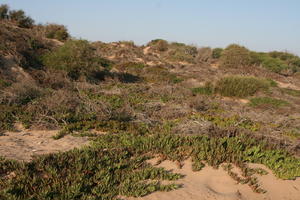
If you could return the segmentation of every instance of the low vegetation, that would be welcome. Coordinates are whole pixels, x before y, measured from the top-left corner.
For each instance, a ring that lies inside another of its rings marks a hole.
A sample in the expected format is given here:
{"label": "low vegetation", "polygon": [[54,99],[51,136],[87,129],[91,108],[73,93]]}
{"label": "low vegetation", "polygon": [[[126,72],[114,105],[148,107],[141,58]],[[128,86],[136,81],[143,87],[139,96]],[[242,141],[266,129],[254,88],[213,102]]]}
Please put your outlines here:
{"label": "low vegetation", "polygon": [[66,71],[69,77],[76,80],[81,77],[92,78],[100,71],[101,67],[107,67],[103,59],[95,55],[95,52],[91,45],[85,40],[69,40],[65,44],[54,51],[48,53],[43,56],[43,63],[46,67],[54,69]]}
{"label": "low vegetation", "polygon": [[224,67],[225,68],[240,68],[247,67],[251,64],[251,60],[250,51],[244,47],[239,45],[233,44],[231,45],[230,45],[222,51],[222,53],[220,57],[220,66]]}
{"label": "low vegetation", "polygon": [[289,104],[287,101],[282,100],[269,97],[254,97],[256,98],[251,98],[250,101],[249,105],[255,107],[273,107],[277,108],[283,106],[285,106]]}
{"label": "low vegetation", "polygon": [[253,77],[233,76],[229,76],[221,79],[216,83],[216,89],[215,87],[216,92],[222,95],[223,96],[244,98],[245,97],[252,96],[259,91],[266,91],[271,86],[272,82],[269,81],[264,79],[261,79]]}
{"label": "low vegetation", "polygon": [[223,163],[232,163],[238,166],[245,172],[243,182],[250,185],[253,190],[260,193],[264,191],[251,175],[260,171],[251,169],[244,163],[261,163],[269,167],[279,178],[292,179],[300,175],[299,166],[300,160],[291,156],[287,152],[270,147],[264,143],[253,140],[246,137],[218,138],[211,138],[204,136],[182,137],[182,136],[158,134],[144,136],[128,134],[122,134],[101,136],[96,139],[92,147],[62,153],[39,157],[28,163],[20,163],[2,159],[0,161],[1,168],[0,197],[4,199],[55,199],[59,198],[70,199],[116,199],[119,195],[136,197],[143,196],[155,191],[168,191],[181,186],[173,183],[165,185],[159,181],[166,180],[173,181],[183,177],[179,174],[175,174],[160,168],[155,168],[144,161],[158,154],[165,159],[181,161],[191,156],[194,162],[194,170],[199,170],[204,166],[204,162],[213,167],[218,167]]}
{"label": "low vegetation", "polygon": [[[233,179],[242,184],[247,184],[256,192],[261,193],[266,192],[255,179],[254,174],[264,174],[264,170],[248,168],[248,163],[257,163],[264,164],[273,171],[278,178],[287,179],[294,179],[300,175],[300,159],[293,154],[298,155],[299,121],[297,117],[299,91],[294,89],[280,88],[275,81],[289,80],[297,90],[299,67],[299,57],[286,52],[273,52],[265,53],[253,52],[240,45],[231,45],[224,49],[205,47],[199,48],[195,46],[158,39],[150,42],[145,46],[139,46],[130,41],[122,41],[110,43],[98,42],[91,43],[87,41],[71,38],[65,26],[56,24],[35,25],[23,11],[10,11],[7,5],[2,5],[0,12],[0,136],[18,128],[20,123],[27,129],[60,130],[52,139],[59,139],[68,134],[79,137],[90,137],[91,146],[62,153],[34,157],[31,162],[21,162],[0,158],[0,199],[117,199],[123,196],[139,197],[158,191],[168,191],[182,187],[174,182],[184,176],[148,164],[147,159],[158,158],[160,162],[166,159],[176,161],[180,166],[185,159],[192,158],[192,170],[199,171],[206,165],[224,168]],[[241,169],[242,175],[237,175],[232,169],[233,164]],[[19,24],[25,18],[24,25]],[[262,110],[256,108],[272,108]]]}
{"label": "low vegetation", "polygon": [[52,24],[47,24],[45,27],[45,33],[46,37],[52,39],[56,39],[63,42],[64,41],[65,41],[69,38],[69,34],[67,29],[64,25]]}
{"label": "low vegetation", "polygon": [[8,20],[14,23],[20,27],[23,28],[32,28],[34,24],[34,20],[28,16],[26,16],[25,12],[22,10],[11,10],[10,11],[9,6],[4,4],[5,5],[0,5],[0,20]]}

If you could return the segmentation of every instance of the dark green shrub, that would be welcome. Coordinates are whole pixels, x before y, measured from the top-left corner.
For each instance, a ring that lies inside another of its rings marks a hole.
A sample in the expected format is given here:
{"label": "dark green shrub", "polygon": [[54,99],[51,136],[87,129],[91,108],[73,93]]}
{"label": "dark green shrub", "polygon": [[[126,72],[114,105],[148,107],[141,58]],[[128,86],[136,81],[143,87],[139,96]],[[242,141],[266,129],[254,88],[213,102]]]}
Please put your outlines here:
{"label": "dark green shrub", "polygon": [[220,66],[230,68],[236,68],[249,66],[251,63],[251,58],[250,51],[246,48],[245,47],[234,44],[230,45],[222,52],[220,59]]}
{"label": "dark green shrub", "polygon": [[270,81],[253,77],[233,76],[228,76],[230,77],[225,77],[219,80],[216,84],[215,88],[216,92],[222,95],[222,96],[243,97],[251,96],[255,94],[257,92],[261,90],[267,90],[271,85]]}
{"label": "dark green shrub", "polygon": [[8,19],[9,6],[5,4],[1,5],[0,6],[0,19]]}
{"label": "dark green shrub", "polygon": [[53,24],[49,24],[45,26],[45,33],[47,38],[56,39],[60,41],[65,41],[69,38],[69,34],[67,28],[63,25]]}
{"label": "dark green shrub", "polygon": [[9,16],[10,20],[15,21],[19,27],[24,28],[32,28],[34,24],[34,20],[28,16],[26,16],[24,11],[22,10],[13,10],[9,12]]}
{"label": "dark green shrub", "polygon": [[222,48],[214,48],[212,52],[212,58],[215,59],[219,59],[221,57],[223,50]]}
{"label": "dark green shrub", "polygon": [[95,72],[102,70],[100,69],[108,66],[103,66],[103,58],[98,57],[95,55],[95,51],[90,44],[90,43],[84,40],[68,40],[64,45],[49,53],[43,56],[42,59],[44,65],[50,68],[59,70],[63,70],[67,72],[69,77],[76,80],[83,76],[87,78],[92,77]]}

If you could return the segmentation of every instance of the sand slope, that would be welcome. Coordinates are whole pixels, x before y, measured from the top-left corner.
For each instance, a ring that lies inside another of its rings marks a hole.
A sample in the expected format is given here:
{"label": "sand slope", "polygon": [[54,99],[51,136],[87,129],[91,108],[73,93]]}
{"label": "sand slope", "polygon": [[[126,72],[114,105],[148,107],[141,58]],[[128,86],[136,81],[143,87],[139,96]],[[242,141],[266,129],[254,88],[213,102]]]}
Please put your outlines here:
{"label": "sand slope", "polygon": [[24,130],[17,132],[7,132],[2,136],[0,136],[0,156],[8,158],[17,160],[28,161],[32,159],[32,156],[37,155],[44,154],[53,153],[70,150],[76,147],[80,147],[84,145],[88,144],[88,139],[83,137],[75,137],[68,135],[58,140],[54,140],[52,137],[59,131],[55,130],[51,131],[47,131],[39,130],[41,131],[33,130]]}
{"label": "sand slope", "polygon": [[[183,179],[176,182],[183,185],[183,188],[169,192],[157,192],[141,198],[124,198],[127,200],[300,200],[300,179],[294,180],[278,180],[268,169],[269,175],[258,176],[260,182],[263,188],[267,190],[267,193],[261,194],[254,193],[248,185],[237,184],[222,168],[216,170],[211,167],[206,167],[198,172],[193,172],[191,169],[191,161],[188,159],[182,169],[178,169],[175,163],[169,161],[165,161],[159,165],[169,170],[186,175]],[[260,165],[258,166],[267,169]]]}

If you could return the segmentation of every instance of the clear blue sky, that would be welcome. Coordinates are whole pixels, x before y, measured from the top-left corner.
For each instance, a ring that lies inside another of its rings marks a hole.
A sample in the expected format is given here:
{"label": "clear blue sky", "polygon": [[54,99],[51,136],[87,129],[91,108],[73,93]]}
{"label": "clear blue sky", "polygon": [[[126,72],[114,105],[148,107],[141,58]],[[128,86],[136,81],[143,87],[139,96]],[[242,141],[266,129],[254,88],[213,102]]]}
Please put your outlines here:
{"label": "clear blue sky", "polygon": [[143,44],[153,39],[160,38],[172,41],[182,42],[199,46],[224,47],[231,43],[237,43],[246,46],[251,49],[260,51],[279,50],[286,50],[300,55],[300,0],[0,0],[0,3],[4,3],[8,4],[15,9],[22,9],[38,22],[44,23],[49,22],[53,22],[66,25],[73,36],[94,41],[98,40],[106,42],[125,40],[132,40],[139,44]]}

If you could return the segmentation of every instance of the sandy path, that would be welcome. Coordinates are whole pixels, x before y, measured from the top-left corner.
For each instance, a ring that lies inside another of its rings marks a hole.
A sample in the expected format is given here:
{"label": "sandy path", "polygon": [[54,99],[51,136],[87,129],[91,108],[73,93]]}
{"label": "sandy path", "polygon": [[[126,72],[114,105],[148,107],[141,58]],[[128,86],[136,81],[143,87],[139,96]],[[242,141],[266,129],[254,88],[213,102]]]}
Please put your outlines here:
{"label": "sandy path", "polygon": [[57,130],[49,131],[39,131],[23,130],[19,132],[7,132],[2,136],[0,136],[0,156],[17,160],[22,160],[27,161],[31,160],[33,155],[37,155],[57,152],[70,150],[76,147],[79,147],[88,144],[88,139],[83,137],[75,137],[68,135],[58,140],[51,139],[58,131]]}
{"label": "sandy path", "polygon": [[253,192],[248,185],[237,184],[222,168],[217,169],[217,170],[210,167],[206,167],[198,172],[193,172],[191,169],[191,161],[186,161],[186,162],[182,169],[178,169],[174,163],[169,161],[165,161],[158,166],[186,175],[185,177],[176,183],[183,184],[183,188],[169,192],[157,192],[141,198],[124,198],[127,200],[296,200],[300,199],[300,178],[294,181],[286,180],[279,180],[268,170],[269,174],[264,176],[259,176],[258,178],[263,188],[267,190],[267,193],[263,194],[258,194]]}

